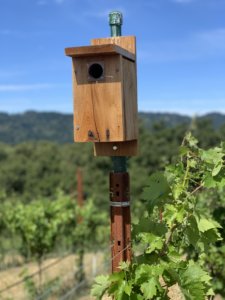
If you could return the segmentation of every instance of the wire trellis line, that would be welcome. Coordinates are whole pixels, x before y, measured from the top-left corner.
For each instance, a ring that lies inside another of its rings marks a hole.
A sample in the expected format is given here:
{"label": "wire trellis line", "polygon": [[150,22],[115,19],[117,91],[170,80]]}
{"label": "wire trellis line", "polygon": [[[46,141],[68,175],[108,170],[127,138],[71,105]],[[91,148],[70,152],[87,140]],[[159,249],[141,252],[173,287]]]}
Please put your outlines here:
{"label": "wire trellis line", "polygon": [[58,300],[64,300],[68,299],[68,297],[72,296],[74,292],[76,292],[78,288],[79,288],[87,282],[85,278],[84,280],[83,280],[78,284],[70,290],[62,297]]}
{"label": "wire trellis line", "polygon": [[55,261],[48,265],[44,267],[39,270],[38,270],[31,274],[26,276],[26,277],[16,282],[15,282],[1,290],[0,289],[0,294],[2,294],[2,293],[11,289],[25,282],[27,279],[32,278],[39,274],[39,273],[44,271],[52,267],[60,262],[66,258],[73,253],[69,253],[67,254]]}
{"label": "wire trellis line", "polygon": [[78,272],[83,270],[83,267],[81,267],[79,268],[74,270],[69,273],[66,274],[60,279],[60,283],[55,283],[50,287],[46,290],[40,295],[35,298],[35,300],[40,300],[45,299],[45,296],[49,294],[49,295],[53,292],[54,292],[58,289],[60,288],[59,285],[64,282],[75,274],[75,272]]}
{"label": "wire trellis line", "polygon": [[[85,283],[87,282],[86,279],[80,282],[80,283],[76,285],[67,292],[63,297],[59,298],[59,300],[64,300],[68,299],[68,297],[72,296],[79,288],[80,287]],[[109,262],[112,262],[116,257],[122,253],[131,246],[131,243],[128,244],[128,245],[115,255],[113,256]],[[102,269],[105,269],[103,268],[108,267],[108,262],[104,264]],[[93,276],[90,278],[93,279]]]}

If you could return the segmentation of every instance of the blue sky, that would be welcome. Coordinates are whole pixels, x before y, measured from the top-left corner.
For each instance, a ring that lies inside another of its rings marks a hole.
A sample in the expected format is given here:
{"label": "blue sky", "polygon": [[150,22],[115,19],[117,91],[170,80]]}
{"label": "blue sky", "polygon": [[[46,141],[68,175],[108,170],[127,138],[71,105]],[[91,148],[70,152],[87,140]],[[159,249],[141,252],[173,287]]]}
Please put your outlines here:
{"label": "blue sky", "polygon": [[88,45],[91,38],[104,37],[109,36],[108,13],[112,10],[121,10],[124,15],[123,35],[137,35],[138,67],[138,81],[139,111],[178,112],[184,114],[200,114],[211,111],[225,112],[225,0],[122,0],[0,0],[0,111],[14,113],[28,110],[72,112],[71,63],[70,59],[64,56],[64,47]]}

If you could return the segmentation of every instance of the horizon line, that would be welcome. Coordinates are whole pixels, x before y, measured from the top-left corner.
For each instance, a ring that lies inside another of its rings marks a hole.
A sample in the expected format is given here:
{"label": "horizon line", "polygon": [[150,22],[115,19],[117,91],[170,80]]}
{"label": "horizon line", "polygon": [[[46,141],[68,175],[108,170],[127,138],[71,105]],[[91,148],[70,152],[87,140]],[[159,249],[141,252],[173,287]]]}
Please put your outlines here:
{"label": "horizon line", "polygon": [[[210,110],[212,111],[198,112],[194,112],[188,113],[190,112],[172,111],[167,111],[145,110],[141,110],[137,112],[139,113],[137,114],[162,114],[177,115],[189,117],[200,117],[211,114],[219,114],[225,116],[225,111],[216,111]],[[28,113],[50,113],[66,115],[73,115],[73,111],[69,112],[65,111],[49,110],[41,110],[29,109],[24,111],[12,112],[8,111],[0,110],[0,114],[17,115],[22,115]]]}

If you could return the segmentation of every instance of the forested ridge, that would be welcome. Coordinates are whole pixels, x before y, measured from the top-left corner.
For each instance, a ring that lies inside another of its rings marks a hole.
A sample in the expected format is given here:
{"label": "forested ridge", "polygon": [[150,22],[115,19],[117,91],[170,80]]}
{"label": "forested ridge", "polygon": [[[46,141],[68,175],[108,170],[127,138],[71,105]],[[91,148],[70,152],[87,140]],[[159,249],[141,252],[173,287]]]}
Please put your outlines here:
{"label": "forested ridge", "polygon": [[[108,173],[111,168],[111,160],[106,157],[93,157],[93,145],[89,143],[72,143],[72,115],[66,115],[55,113],[44,113],[28,112],[21,115],[14,115],[0,114],[0,133],[0,140],[1,144],[0,151],[0,192],[8,198],[17,197],[26,202],[39,197],[49,197],[54,198],[58,191],[62,191],[66,194],[76,194],[76,170],[79,166],[83,172],[85,190],[86,196],[94,198],[97,203],[103,206],[107,206]],[[172,161],[178,152],[186,131],[190,129],[194,135],[199,141],[199,145],[206,148],[218,145],[221,140],[225,140],[225,124],[218,126],[224,115],[212,115],[214,119],[206,118],[198,118],[190,121],[188,117],[166,114],[141,114],[139,120],[139,155],[128,160],[131,177],[136,178],[132,184],[132,197],[138,198],[149,175],[153,172],[161,169]],[[215,116],[220,119],[215,126]],[[4,127],[6,135],[2,134]]]}
{"label": "forested ridge", "polygon": [[[61,143],[73,143],[73,118],[72,114],[65,114],[50,112],[41,112],[29,111],[22,114],[14,114],[0,113],[0,141],[9,144],[17,144],[23,142],[32,140],[33,141],[46,140]],[[140,112],[139,117],[143,122],[144,126],[149,129],[157,122],[163,122],[168,127],[172,127],[183,124],[189,125],[192,120],[190,117],[177,114],[161,113],[148,113]],[[198,120],[211,120],[214,128],[220,128],[225,122],[225,115],[217,113],[211,113],[198,118]]]}

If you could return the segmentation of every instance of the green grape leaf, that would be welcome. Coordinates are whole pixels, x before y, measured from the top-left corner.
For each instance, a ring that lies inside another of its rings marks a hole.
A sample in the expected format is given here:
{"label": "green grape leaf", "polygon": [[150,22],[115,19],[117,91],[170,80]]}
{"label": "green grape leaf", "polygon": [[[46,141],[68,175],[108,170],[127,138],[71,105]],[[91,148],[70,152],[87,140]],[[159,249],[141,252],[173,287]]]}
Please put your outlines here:
{"label": "green grape leaf", "polygon": [[151,233],[142,233],[141,235],[140,233],[141,240],[143,243],[148,245],[148,246],[145,252],[149,254],[155,251],[155,250],[159,250],[162,249],[163,245],[163,239],[162,237],[158,237]]}
{"label": "green grape leaf", "polygon": [[183,259],[182,254],[181,256],[178,252],[174,251],[169,251],[167,255],[171,261],[171,262],[178,263],[182,261]]}
{"label": "green grape leaf", "polygon": [[170,188],[166,178],[165,177],[162,172],[158,172],[151,175],[148,182],[149,186],[144,189],[142,196],[143,199],[148,201],[148,208],[149,212],[152,212],[155,206],[161,206],[164,202],[164,201],[169,194],[170,190]]}
{"label": "green grape leaf", "polygon": [[124,273],[122,272],[115,272],[109,275],[109,281],[114,282],[118,281],[122,281],[124,278]]}
{"label": "green grape leaf", "polygon": [[130,264],[129,262],[122,261],[119,266],[120,270],[127,270],[128,271]]}
{"label": "green grape leaf", "polygon": [[164,214],[163,212],[164,219],[169,227],[170,228],[172,227],[175,221],[179,222],[177,223],[182,223],[185,214],[185,210],[183,206],[179,207],[177,207],[171,204],[166,204],[164,208]]}
{"label": "green grape leaf", "polygon": [[131,295],[132,289],[132,284],[130,283],[126,283],[125,288],[124,286],[124,291],[129,297]]}
{"label": "green grape leaf", "polygon": [[214,167],[212,171],[212,175],[213,177],[217,175],[218,175],[221,170],[223,166],[223,161],[221,161],[217,163]]}
{"label": "green grape leaf", "polygon": [[188,267],[181,276],[182,280],[186,284],[193,282],[195,282],[199,281],[208,284],[211,278],[210,277],[207,273],[207,272],[203,270],[200,266],[195,263],[194,264],[191,260]]}
{"label": "green grape leaf", "polygon": [[216,229],[210,229],[203,233],[202,232],[201,241],[204,244],[205,248],[206,249],[207,249],[209,245],[216,242],[217,241],[222,240],[221,236],[218,230]]}
{"label": "green grape leaf", "polygon": [[94,285],[92,286],[91,293],[92,296],[96,297],[96,300],[101,300],[102,298],[102,297],[108,288],[110,284],[110,283],[108,279],[110,278],[107,276],[99,275],[101,276],[96,277]]}
{"label": "green grape leaf", "polygon": [[122,281],[118,282],[117,283],[117,288],[115,292],[115,298],[119,300],[129,300],[129,297],[125,291],[126,288],[127,290],[127,284],[125,280]]}
{"label": "green grape leaf", "polygon": [[204,300],[205,298],[206,293],[209,288],[210,284],[210,276],[198,265],[191,261],[190,260],[188,268],[184,271],[180,271],[179,284],[182,292],[185,298],[185,299],[192,300]]}
{"label": "green grape leaf", "polygon": [[180,288],[185,300],[205,300],[205,290],[204,285],[200,282],[194,282],[196,283],[187,284],[189,285],[180,286]]}
{"label": "green grape leaf", "polygon": [[197,146],[198,142],[198,140],[193,136],[191,132],[188,132],[185,137],[186,142],[187,141],[190,146],[190,147],[194,147]]}
{"label": "green grape leaf", "polygon": [[144,299],[143,295],[142,295],[132,292],[130,296],[129,300],[144,300]]}
{"label": "green grape leaf", "polygon": [[188,220],[188,225],[185,231],[185,233],[187,236],[189,242],[195,247],[200,237],[200,234],[196,218],[194,216],[190,216]]}
{"label": "green grape leaf", "polygon": [[203,185],[207,188],[215,188],[216,186],[216,182],[211,173],[208,172],[208,174],[207,172],[203,179]]}
{"label": "green grape leaf", "polygon": [[176,200],[179,199],[179,198],[182,194],[184,189],[183,184],[184,183],[179,182],[177,183],[173,186],[173,191],[172,189],[173,195]]}
{"label": "green grape leaf", "polygon": [[141,291],[143,292],[144,298],[145,299],[152,299],[155,295],[156,297],[157,292],[157,288],[158,284],[157,280],[154,277],[152,278],[146,282],[141,285]]}
{"label": "green grape leaf", "polygon": [[142,264],[138,266],[135,272],[135,283],[137,284],[141,284],[147,281],[153,277],[158,277],[162,276],[163,272],[164,272],[165,266],[161,264],[159,265],[152,265],[146,264]]}
{"label": "green grape leaf", "polygon": [[165,234],[167,231],[166,225],[163,223],[158,223],[153,221],[148,218],[142,218],[139,222],[138,224],[133,225],[133,229],[132,231],[134,236],[144,232],[150,233],[149,232],[157,236],[161,236]]}
{"label": "green grape leaf", "polygon": [[182,156],[186,155],[189,151],[188,147],[184,146],[180,146],[179,148],[179,152],[181,156]]}
{"label": "green grape leaf", "polygon": [[208,219],[202,218],[196,223],[198,223],[198,227],[200,232],[204,232],[209,230],[212,229],[221,228],[220,223],[219,225],[216,221]]}
{"label": "green grape leaf", "polygon": [[192,168],[196,168],[197,164],[197,161],[194,159],[190,159],[189,162],[189,166]]}

